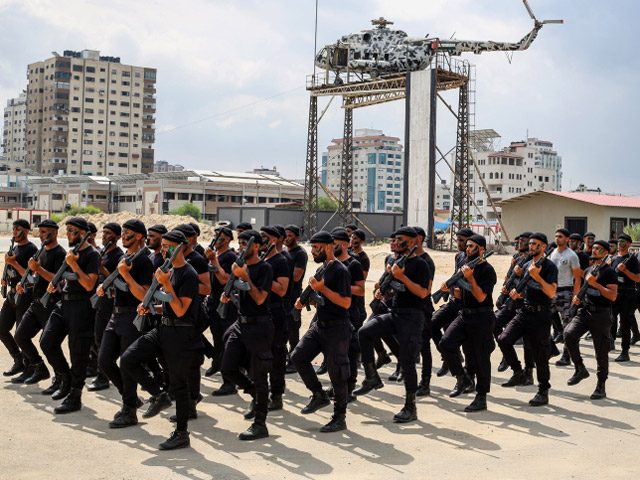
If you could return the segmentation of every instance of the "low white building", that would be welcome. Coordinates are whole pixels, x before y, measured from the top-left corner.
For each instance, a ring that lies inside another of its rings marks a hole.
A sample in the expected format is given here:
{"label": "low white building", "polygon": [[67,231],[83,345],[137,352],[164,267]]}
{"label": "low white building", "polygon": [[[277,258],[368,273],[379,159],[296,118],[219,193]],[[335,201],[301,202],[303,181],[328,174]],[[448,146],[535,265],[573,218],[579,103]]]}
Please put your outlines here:
{"label": "low white building", "polygon": [[17,98],[9,99],[4,110],[4,118],[2,134],[2,149],[4,160],[0,166],[0,172],[7,174],[19,174],[23,173],[26,150],[26,93],[22,92]]}

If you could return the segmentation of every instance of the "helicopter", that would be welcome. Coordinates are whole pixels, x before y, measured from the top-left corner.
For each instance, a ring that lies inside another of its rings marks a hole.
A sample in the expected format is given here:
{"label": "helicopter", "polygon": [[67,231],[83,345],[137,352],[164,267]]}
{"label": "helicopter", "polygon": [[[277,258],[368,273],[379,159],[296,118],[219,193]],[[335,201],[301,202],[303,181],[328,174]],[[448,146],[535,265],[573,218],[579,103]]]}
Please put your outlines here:
{"label": "helicopter", "polygon": [[534,22],[534,28],[518,42],[472,41],[431,37],[420,38],[410,37],[403,31],[386,28],[394,23],[381,17],[371,21],[375,28],[358,33],[345,35],[334,44],[327,45],[318,52],[315,58],[315,66],[336,73],[335,84],[343,83],[339,73],[348,71],[360,74],[368,74],[372,80],[382,76],[426,69],[439,51],[455,57],[467,52],[478,54],[489,51],[501,51],[510,52],[528,49],[537,36],[544,24],[562,24],[564,20],[537,20],[527,0],[523,0],[524,5]]}

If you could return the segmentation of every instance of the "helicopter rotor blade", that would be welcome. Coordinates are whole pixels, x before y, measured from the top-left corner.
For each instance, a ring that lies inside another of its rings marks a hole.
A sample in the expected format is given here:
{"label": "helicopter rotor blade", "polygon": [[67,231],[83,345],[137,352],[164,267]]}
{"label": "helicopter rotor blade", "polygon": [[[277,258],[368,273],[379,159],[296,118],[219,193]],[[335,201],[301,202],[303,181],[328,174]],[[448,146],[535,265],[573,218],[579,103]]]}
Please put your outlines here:
{"label": "helicopter rotor blade", "polygon": [[564,22],[564,20],[545,20],[540,23],[544,24],[563,24]]}
{"label": "helicopter rotor blade", "polygon": [[527,0],[523,0],[523,2],[531,18],[532,19],[537,22],[537,20]]}

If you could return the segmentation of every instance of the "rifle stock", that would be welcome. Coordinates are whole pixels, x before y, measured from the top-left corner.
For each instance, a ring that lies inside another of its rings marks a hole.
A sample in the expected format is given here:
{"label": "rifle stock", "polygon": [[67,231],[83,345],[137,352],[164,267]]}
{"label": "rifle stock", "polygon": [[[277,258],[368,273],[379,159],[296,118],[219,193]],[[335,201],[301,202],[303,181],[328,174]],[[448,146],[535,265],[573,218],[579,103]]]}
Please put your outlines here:
{"label": "rifle stock", "polygon": [[[19,283],[20,286],[25,290],[26,290],[27,281],[31,271],[30,267],[27,265],[24,273]],[[38,251],[32,258],[36,261],[38,260],[44,251],[47,244],[45,240]],[[14,300],[17,305],[19,299],[21,295],[20,293],[16,292]]]}
{"label": "rifle stock", "polygon": [[[7,287],[9,279],[7,275],[9,266],[5,261],[2,277],[2,279],[6,285],[2,285],[1,289],[1,293],[3,298],[7,298]],[[9,256],[13,255],[15,242],[15,237],[12,236],[11,240],[11,244],[9,249],[7,253]]]}
{"label": "rifle stock", "polygon": [[[106,278],[102,284],[103,290],[106,296],[107,290],[109,290],[119,277],[119,272],[117,266],[112,273]],[[127,266],[131,265],[143,252],[147,251],[146,247],[140,248],[134,253],[126,257],[125,260]],[[96,293],[90,298],[92,308],[96,308],[97,305],[101,297]]]}
{"label": "rifle stock", "polygon": [[[395,278],[392,273],[388,272],[385,267],[385,271],[379,280],[379,292],[385,297],[391,289],[391,287]],[[414,254],[417,249],[417,245],[411,248],[409,252],[398,259],[390,263],[389,265],[392,269],[394,265],[398,265],[399,268],[403,268],[410,257]],[[375,298],[370,304],[373,314],[377,313],[378,309],[380,308],[381,300]]]}
{"label": "rifle stock", "polygon": [[[579,300],[581,304],[571,305],[569,312],[569,318],[572,319],[578,313],[579,305],[582,304],[586,295],[589,284],[587,283],[585,278],[577,295],[576,295]],[[592,270],[590,275],[597,276],[602,265],[605,265],[609,257],[608,253],[599,265],[596,265]]]}
{"label": "rifle stock", "polygon": [[[523,272],[521,279],[515,287],[516,292],[519,294],[522,292],[531,278],[528,270],[525,272]],[[543,255],[539,260],[535,262],[536,267],[540,268],[542,264],[551,254],[555,250],[555,246],[554,248],[548,248]],[[515,307],[515,300],[509,297],[505,303],[504,306],[508,311],[512,311]]]}
{"label": "rifle stock", "polygon": [[[254,243],[254,239],[252,236],[248,241],[248,242],[246,247],[236,259],[235,264],[241,267],[245,265],[247,252],[251,249]],[[232,298],[232,293],[235,289],[234,285],[237,278],[232,271],[227,282],[224,287],[223,292],[226,297]],[[229,302],[225,303],[221,302],[216,310],[221,318],[225,319],[228,316]]]}
{"label": "rifle stock", "polygon": [[[462,272],[462,268],[461,268],[451,276],[445,283],[449,290],[455,287],[458,282],[463,279],[464,276]],[[495,251],[490,251],[485,253],[482,257],[477,257],[469,262],[462,266],[467,266],[473,270],[481,261],[485,260],[489,257],[495,253]],[[437,303],[446,295],[448,298],[448,293],[440,289],[438,291],[432,294],[433,303]]]}
{"label": "rifle stock", "polygon": [[[322,299],[322,297],[316,296],[317,297],[312,299],[314,292],[310,285],[308,285],[302,292],[299,298],[301,304],[309,310],[310,310],[310,303],[312,300],[318,302],[318,299]],[[316,271],[314,278],[318,281],[322,279],[330,267],[336,260],[331,260],[325,265],[320,266]],[[295,308],[291,311],[294,312]]]}

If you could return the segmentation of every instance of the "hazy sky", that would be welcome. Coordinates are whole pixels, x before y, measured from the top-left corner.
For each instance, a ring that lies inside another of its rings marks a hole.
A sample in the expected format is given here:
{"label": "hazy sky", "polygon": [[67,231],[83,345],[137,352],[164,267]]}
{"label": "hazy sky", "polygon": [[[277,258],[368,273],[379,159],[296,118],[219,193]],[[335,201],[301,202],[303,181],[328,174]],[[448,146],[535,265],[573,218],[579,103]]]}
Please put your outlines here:
{"label": "hazy sky", "polygon": [[[188,168],[236,171],[275,166],[285,177],[304,178],[309,96],[305,89],[305,77],[313,71],[315,0],[138,0],[81,1],[77,0],[0,0],[0,102],[17,95],[26,85],[26,64],[52,57],[51,51],[98,49],[103,55],[120,56],[122,63],[158,68],[156,159],[181,164]],[[552,0],[529,0],[538,19],[565,19],[565,25],[545,25],[529,51],[515,53],[511,65],[503,52],[464,56],[476,66],[477,87],[476,128],[492,128],[502,135],[502,145],[531,136],[551,141],[563,159],[565,191],[582,183],[608,191],[640,195],[636,148],[631,148],[640,123],[640,58],[635,27],[640,9],[638,1]],[[435,36],[477,40],[518,41],[533,25],[520,0],[319,0],[318,49],[343,35],[370,28],[370,20],[382,16],[395,22],[394,27],[416,37]],[[382,128],[387,135],[404,137],[404,101],[354,111],[354,127]],[[319,125],[319,152],[323,151],[332,138],[342,137],[342,112],[336,100]],[[445,152],[455,143],[455,120],[442,104],[438,108],[438,146]],[[449,92],[447,100],[455,103],[457,97]]]}

